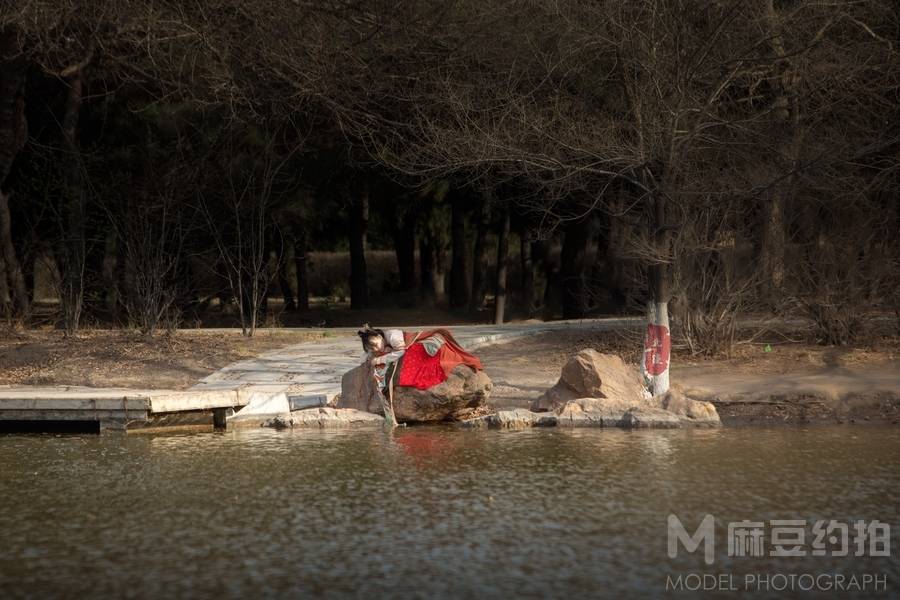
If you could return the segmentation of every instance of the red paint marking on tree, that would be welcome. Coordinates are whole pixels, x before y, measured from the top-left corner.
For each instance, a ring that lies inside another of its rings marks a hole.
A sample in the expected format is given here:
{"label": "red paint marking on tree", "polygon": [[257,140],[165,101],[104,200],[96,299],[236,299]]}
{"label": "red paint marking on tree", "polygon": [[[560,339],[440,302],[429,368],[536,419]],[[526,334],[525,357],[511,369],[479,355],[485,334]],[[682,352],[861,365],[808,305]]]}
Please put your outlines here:
{"label": "red paint marking on tree", "polygon": [[666,371],[669,365],[671,344],[670,335],[668,328],[664,326],[652,324],[648,324],[644,344],[645,349],[644,364],[645,372],[653,376],[660,375]]}

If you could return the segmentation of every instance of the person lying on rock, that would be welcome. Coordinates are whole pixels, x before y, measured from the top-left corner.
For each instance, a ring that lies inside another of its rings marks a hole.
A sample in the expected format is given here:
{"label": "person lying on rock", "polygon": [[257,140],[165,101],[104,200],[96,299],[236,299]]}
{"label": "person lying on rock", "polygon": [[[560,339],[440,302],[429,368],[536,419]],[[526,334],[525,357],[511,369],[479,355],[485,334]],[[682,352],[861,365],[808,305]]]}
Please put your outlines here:
{"label": "person lying on rock", "polygon": [[466,351],[459,345],[449,330],[443,328],[419,332],[405,332],[398,329],[383,330],[371,328],[366,324],[358,333],[361,339],[367,362],[372,366],[379,391],[384,392],[387,381],[393,379],[395,385],[425,389],[435,386],[445,381],[454,368],[462,364],[476,371],[484,369],[481,362],[477,357]]}

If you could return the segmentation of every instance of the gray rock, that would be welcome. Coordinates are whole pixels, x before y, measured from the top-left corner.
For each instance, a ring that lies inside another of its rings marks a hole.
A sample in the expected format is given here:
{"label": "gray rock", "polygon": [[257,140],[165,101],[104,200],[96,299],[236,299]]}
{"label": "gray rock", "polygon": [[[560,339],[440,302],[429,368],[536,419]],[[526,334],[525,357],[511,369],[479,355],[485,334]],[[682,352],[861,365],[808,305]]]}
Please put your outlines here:
{"label": "gray rock", "polygon": [[465,365],[459,365],[451,372],[446,380],[440,384],[424,390],[407,387],[394,387],[393,409],[398,422],[424,422],[459,421],[483,415],[488,410],[486,404],[492,388],[492,382],[484,371],[476,371]]}
{"label": "gray rock", "polygon": [[663,399],[642,400],[635,402],[609,398],[582,398],[568,402],[558,410],[558,425],[562,427],[612,427],[635,428],[671,428],[675,427],[718,424],[718,417],[713,407],[707,403],[690,404],[695,401],[688,399],[681,404],[669,403],[674,410],[663,408]]}
{"label": "gray rock", "polygon": [[289,413],[285,415],[279,415],[265,419],[260,426],[278,429],[284,429],[292,427],[293,423]]}
{"label": "gray rock", "polygon": [[664,395],[653,399],[654,405],[678,416],[683,424],[694,426],[717,426],[722,424],[716,409],[712,403],[693,399],[676,390],[671,390]]}
{"label": "gray rock", "polygon": [[[492,388],[492,382],[484,371],[475,371],[466,365],[458,365],[443,383],[426,390],[398,386],[394,386],[394,411],[397,422],[420,422],[457,421],[482,415],[487,411],[486,403]],[[335,407],[360,410],[376,414],[383,414],[380,395],[369,368],[364,363],[345,373],[342,379],[342,390]]]}
{"label": "gray rock", "polygon": [[336,408],[352,409],[379,414],[383,413],[378,391],[375,384],[371,370],[365,363],[348,371],[342,376],[340,396],[335,403]]}
{"label": "gray rock", "polygon": [[555,414],[549,413],[537,413],[524,409],[515,409],[511,410],[502,410],[492,414],[463,421],[459,424],[465,428],[481,428],[524,429],[532,427],[551,427],[557,425],[557,418]]}
{"label": "gray rock", "polygon": [[354,409],[338,409],[327,407],[321,407],[295,411],[280,415],[271,416],[260,421],[260,426],[280,429],[291,428],[340,428],[377,427],[383,425],[384,421],[383,417],[375,414]]}
{"label": "gray rock", "polygon": [[559,409],[569,401],[584,398],[609,399],[636,404],[647,397],[640,375],[637,370],[625,364],[619,356],[610,354],[603,354],[592,349],[585,349],[578,353],[567,361],[556,384],[532,403],[532,411],[554,411]]}
{"label": "gray rock", "polygon": [[627,428],[679,428],[682,424],[678,416],[663,409],[651,407],[636,407],[626,412],[623,419],[621,426]]}
{"label": "gray rock", "polygon": [[559,408],[557,412],[558,425],[565,427],[615,427],[626,426],[626,413],[638,405],[638,402],[612,398],[579,398],[568,402]]}

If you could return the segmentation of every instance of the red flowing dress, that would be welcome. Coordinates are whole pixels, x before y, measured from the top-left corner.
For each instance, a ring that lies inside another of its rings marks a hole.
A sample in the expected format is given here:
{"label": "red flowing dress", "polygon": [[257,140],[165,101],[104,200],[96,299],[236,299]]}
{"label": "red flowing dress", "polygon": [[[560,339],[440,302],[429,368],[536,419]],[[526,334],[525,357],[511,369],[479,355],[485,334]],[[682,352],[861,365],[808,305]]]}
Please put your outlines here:
{"label": "red flowing dress", "polygon": [[[483,369],[481,361],[475,356],[463,349],[447,329],[436,329],[423,332],[404,332],[404,337],[407,347],[401,361],[399,377],[397,381],[397,385],[422,389],[427,389],[446,380],[450,372],[459,365],[464,364],[477,371]],[[429,356],[424,345],[420,342],[435,334],[440,334],[445,340],[434,356]]]}

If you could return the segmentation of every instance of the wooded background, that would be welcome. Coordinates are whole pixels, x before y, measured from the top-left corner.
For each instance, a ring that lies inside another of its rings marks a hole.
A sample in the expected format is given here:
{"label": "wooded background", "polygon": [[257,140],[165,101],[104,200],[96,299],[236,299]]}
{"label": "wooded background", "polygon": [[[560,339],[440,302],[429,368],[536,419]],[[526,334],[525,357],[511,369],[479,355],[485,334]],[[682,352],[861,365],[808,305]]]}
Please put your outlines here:
{"label": "wooded background", "polygon": [[807,317],[819,341],[846,344],[859,334],[865,313],[900,314],[900,200],[900,7],[892,0],[825,2],[758,0],[518,0],[254,0],[164,0],[0,1],[0,315],[12,324],[55,324],[69,331],[96,324],[137,327],[146,332],[209,320],[217,310],[252,334],[280,296],[285,315],[304,315],[313,298],[348,299],[353,308],[437,305],[481,319],[574,317],[641,310],[648,300],[668,300],[679,337],[697,351],[718,351],[732,342],[737,318],[752,313]]}

